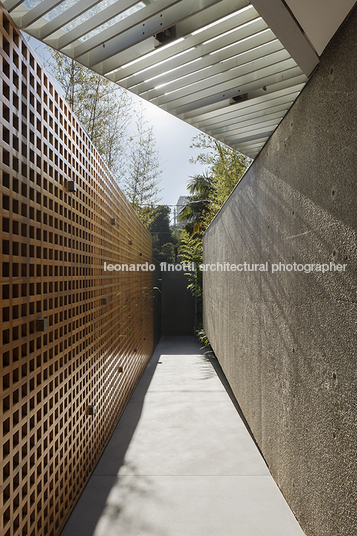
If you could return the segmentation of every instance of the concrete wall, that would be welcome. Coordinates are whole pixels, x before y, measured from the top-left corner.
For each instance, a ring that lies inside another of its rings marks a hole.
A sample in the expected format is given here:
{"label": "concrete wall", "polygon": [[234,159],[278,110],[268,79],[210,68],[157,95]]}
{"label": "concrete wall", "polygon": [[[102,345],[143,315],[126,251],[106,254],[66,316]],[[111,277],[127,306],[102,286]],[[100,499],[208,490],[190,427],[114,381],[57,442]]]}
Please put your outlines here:
{"label": "concrete wall", "polygon": [[356,160],[357,74],[357,10],[353,11],[323,53],[319,68],[267,144],[207,231],[204,238],[204,262],[254,263],[327,263],[331,261],[347,264],[346,273],[271,273],[271,264],[268,272],[204,272],[204,324],[211,343],[275,479],[308,536],[351,536],[357,534],[357,497],[356,474],[357,446],[356,419],[357,399],[356,278],[357,166]]}

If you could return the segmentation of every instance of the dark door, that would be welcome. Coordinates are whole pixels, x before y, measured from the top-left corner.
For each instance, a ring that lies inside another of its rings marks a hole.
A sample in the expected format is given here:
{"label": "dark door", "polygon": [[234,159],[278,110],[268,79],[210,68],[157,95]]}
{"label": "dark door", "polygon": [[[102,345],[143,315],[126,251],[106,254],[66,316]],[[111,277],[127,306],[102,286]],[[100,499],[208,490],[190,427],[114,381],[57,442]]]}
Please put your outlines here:
{"label": "dark door", "polygon": [[187,288],[189,281],[187,276],[182,271],[162,271],[161,276],[162,280],[161,285],[161,323],[162,335],[168,335],[172,336],[181,335],[194,335],[195,327],[195,299],[192,294]]}

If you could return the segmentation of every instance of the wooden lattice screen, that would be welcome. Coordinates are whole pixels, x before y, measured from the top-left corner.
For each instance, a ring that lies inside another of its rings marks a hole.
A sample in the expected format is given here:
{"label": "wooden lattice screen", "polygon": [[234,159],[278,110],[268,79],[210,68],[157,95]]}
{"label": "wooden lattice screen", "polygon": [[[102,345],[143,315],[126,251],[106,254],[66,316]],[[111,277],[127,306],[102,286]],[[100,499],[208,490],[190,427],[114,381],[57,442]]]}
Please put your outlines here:
{"label": "wooden lattice screen", "polygon": [[150,272],[103,272],[103,262],[128,263],[151,263],[152,253],[151,237],[142,225],[107,170],[83,129],[51,82],[6,12],[1,8],[0,92],[1,108],[1,275],[1,463],[0,532],[2,536],[39,536],[59,534],[108,440],[152,352],[152,276]]}

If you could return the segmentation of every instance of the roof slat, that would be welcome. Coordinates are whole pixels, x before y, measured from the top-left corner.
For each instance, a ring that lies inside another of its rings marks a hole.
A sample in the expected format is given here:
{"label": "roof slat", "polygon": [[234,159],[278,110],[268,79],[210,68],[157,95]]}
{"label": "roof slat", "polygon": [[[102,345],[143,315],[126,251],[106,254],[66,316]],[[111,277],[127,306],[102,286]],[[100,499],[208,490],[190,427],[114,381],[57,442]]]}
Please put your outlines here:
{"label": "roof slat", "polygon": [[[163,85],[175,80],[179,77],[186,76],[196,72],[200,69],[206,68],[214,65],[219,73],[219,64],[227,70],[228,59],[232,62],[237,61],[236,56],[241,55],[242,61],[244,53],[249,52],[256,48],[266,44],[275,40],[281,49],[282,46],[275,38],[274,34],[268,30],[264,30],[250,39],[244,39],[239,41],[228,48],[223,49],[214,54],[206,53],[204,45],[200,50],[195,50],[197,57],[191,60],[185,64],[181,63],[181,67],[174,67],[172,72],[171,62],[166,63],[168,71],[164,72],[162,76],[151,78],[133,87],[129,84],[129,88],[133,90],[136,94],[141,94],[154,88],[158,85]],[[143,73],[143,75],[149,76],[150,73]]]}
{"label": "roof slat", "polygon": [[[298,95],[318,61],[317,56],[283,0],[164,0],[117,0],[105,7],[97,0],[78,0],[68,7],[67,0],[43,0],[30,10],[26,1],[5,0],[4,4],[21,28],[67,55],[181,119],[252,157],[256,156]],[[174,27],[171,37],[160,46],[155,36]],[[48,15],[57,6],[61,6]]]}
{"label": "roof slat", "polygon": [[260,112],[246,116],[244,118],[240,116],[237,122],[237,117],[234,123],[217,128],[208,128],[212,136],[231,135],[239,128],[244,128],[250,125],[257,124],[266,120],[270,118],[275,120],[281,119],[289,107],[290,104],[285,104],[277,107],[273,110],[266,109],[264,113]]}
{"label": "roof slat", "polygon": [[[38,35],[40,39],[44,39],[49,37],[64,26],[68,24],[73,20],[74,20],[81,15],[101,2],[101,0],[82,0],[76,3],[72,6],[50,21],[43,24],[39,31]],[[133,5],[133,1],[129,1],[128,4]]]}
{"label": "roof slat", "polygon": [[248,152],[250,151],[255,153],[259,152],[269,138],[269,136],[264,137],[260,138],[257,140],[252,140],[245,142],[240,142],[239,147],[242,147],[245,155],[246,153],[249,157]]}
{"label": "roof slat", "polygon": [[[151,100],[162,95],[165,96],[165,91],[174,91],[176,95],[178,89],[182,89],[187,94],[189,91],[189,87],[197,87],[199,91],[213,84],[220,84],[233,78],[236,79],[242,72],[244,75],[244,67],[249,73],[251,68],[251,63],[257,61],[264,63],[264,59],[268,60],[274,53],[280,51],[281,55],[276,57],[285,59],[289,57],[279,41],[275,39],[261,48],[250,50],[239,56],[231,58],[223,63],[219,62],[201,69],[201,61],[197,65],[196,72],[179,79],[168,85],[162,86],[147,92],[143,95],[147,100]],[[259,68],[256,63],[254,69]]]}
{"label": "roof slat", "polygon": [[266,58],[261,58],[239,68],[230,71],[224,76],[213,77],[213,81],[208,81],[206,88],[204,83],[194,84],[192,88],[183,88],[171,94],[153,100],[153,104],[165,105],[168,110],[184,106],[195,102],[200,108],[200,103],[205,102],[208,98],[212,102],[233,97],[248,92],[251,87],[261,87],[267,85],[266,79],[272,75],[283,78],[285,72],[289,69],[296,69],[295,62],[290,58],[285,50],[270,55]]}
{"label": "roof slat", "polygon": [[63,2],[63,0],[43,0],[43,1],[32,9],[31,9],[16,22],[24,29],[37,21],[47,13]]}
{"label": "roof slat", "polygon": [[268,139],[272,133],[274,129],[263,132],[265,131],[255,133],[248,136],[237,139],[231,142],[231,146],[236,147],[242,143],[243,144],[246,142],[254,141],[262,139]]}
{"label": "roof slat", "polygon": [[89,53],[88,58],[88,65],[91,67],[110,58],[114,55],[148,38],[152,38],[152,36],[175,25],[179,22],[203,10],[212,5],[216,4],[220,0],[201,0],[198,4],[189,0],[181,0],[181,2],[165,0],[161,1],[157,1],[124,20],[117,23],[104,32],[75,47],[74,52],[75,56],[79,58],[84,54]]}
{"label": "roof slat", "polygon": [[300,91],[294,91],[287,95],[269,100],[265,97],[262,103],[253,104],[261,98],[253,99],[253,103],[251,106],[247,106],[237,110],[237,105],[235,104],[230,106],[231,112],[230,110],[226,113],[201,122],[195,124],[202,130],[209,129],[212,133],[217,129],[224,128],[229,128],[231,124],[236,125],[238,119],[243,122],[245,118],[256,117],[262,117],[266,114],[283,109],[290,106],[292,101],[296,98]]}
{"label": "roof slat", "polygon": [[[246,38],[255,33],[267,29],[266,23],[261,19],[255,20],[258,16],[255,10],[251,8],[228,19],[206,30],[195,35],[191,35],[167,48],[163,49],[158,49],[149,57],[144,57],[139,61],[132,65],[125,66],[121,68],[110,78],[126,87],[125,80],[130,77],[129,85],[136,85],[137,81],[142,81],[142,70],[150,69],[150,76],[155,76],[166,71],[167,65],[163,66],[163,62],[170,60],[170,68],[174,68],[186,62],[200,57],[202,50],[204,46],[204,55],[216,51],[218,46],[221,48],[229,45],[238,39],[233,35],[236,31],[240,33],[240,39]],[[204,42],[215,38],[219,37],[217,43],[211,42],[204,45]],[[247,27],[241,28],[242,25],[252,21],[251,28]],[[125,65],[125,58],[121,57],[120,65]],[[236,30],[230,35],[224,35],[232,30]],[[185,52],[185,57],[178,56]],[[228,6],[232,5],[231,0],[229,0]],[[120,56],[115,56],[116,60]]]}
{"label": "roof slat", "polygon": [[3,4],[6,10],[10,13],[16,8],[22,4],[23,2],[23,0],[4,0]]}
{"label": "roof slat", "polygon": [[111,5],[91,17],[64,34],[58,39],[47,41],[49,45],[59,50],[63,50],[73,43],[77,41],[82,37],[88,34],[122,13],[123,13],[129,8],[138,3],[131,0],[123,0]]}
{"label": "roof slat", "polygon": [[[307,80],[306,76],[301,74],[300,68],[296,67],[293,72],[286,73],[285,80],[273,81],[266,86],[260,87],[260,83],[258,88],[250,91],[248,95],[249,100],[242,103],[242,107],[249,106],[250,100],[259,97],[265,98],[266,96],[282,89],[289,88],[301,83],[305,84]],[[188,122],[194,125],[201,120],[207,118],[212,114],[223,113],[228,109],[230,109],[229,101],[224,100],[219,102],[203,107],[185,112],[181,114],[177,114],[179,118]],[[235,104],[234,106],[239,106],[239,104]]]}
{"label": "roof slat", "polygon": [[269,128],[275,128],[282,118],[282,114],[276,116],[273,114],[270,118],[259,121],[251,122],[246,122],[238,127],[233,131],[225,133],[219,134],[220,139],[229,141],[235,139],[242,134],[247,134],[256,133],[257,131],[266,130]]}

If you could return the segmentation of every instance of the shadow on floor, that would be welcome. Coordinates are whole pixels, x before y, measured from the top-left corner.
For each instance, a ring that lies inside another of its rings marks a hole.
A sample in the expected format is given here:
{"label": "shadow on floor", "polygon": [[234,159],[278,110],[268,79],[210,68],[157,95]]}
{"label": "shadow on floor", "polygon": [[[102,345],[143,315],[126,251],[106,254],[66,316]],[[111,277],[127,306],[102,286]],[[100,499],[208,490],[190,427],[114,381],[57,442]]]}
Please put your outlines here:
{"label": "shadow on floor", "polygon": [[[98,462],[87,484],[63,530],[60,536],[94,536],[97,525],[106,507],[108,497],[113,487],[116,483],[120,469],[125,463],[125,456],[141,416],[145,395],[150,385],[158,363],[160,359],[161,352],[158,346],[152,356],[142,376],[129,401],[117,426],[113,431],[112,438],[116,433],[118,428],[126,417],[130,403],[134,396],[142,403],[135,404],[135,411],[130,411],[130,426],[125,430],[125,434],[120,434],[121,438],[121,443],[114,456],[111,456],[108,450],[111,450],[111,439]],[[93,484],[93,479],[105,459],[109,455],[111,461],[110,474],[108,474],[108,466],[105,470],[106,474],[105,478]],[[93,507],[88,511],[83,512],[81,501],[86,495]],[[111,513],[115,517],[120,515],[120,509]],[[135,468],[133,465],[130,470],[135,474]],[[127,494],[134,490],[126,489]]]}
{"label": "shadow on floor", "polygon": [[[236,412],[240,415],[249,431],[239,406],[216,358],[206,354],[200,343],[192,336],[162,337],[115,430],[85,489],[65,527],[61,536],[175,536],[191,531],[190,536],[212,536],[219,532],[223,520],[245,515],[244,499],[252,493],[254,508],[260,508],[254,494],[264,493],[268,472]],[[235,525],[231,522],[227,535],[235,534]],[[220,505],[217,514],[214,507],[218,501]],[[241,504],[242,512],[237,511],[237,504]]]}
{"label": "shadow on floor", "polygon": [[[150,491],[150,481],[145,475],[139,474],[134,463],[125,459],[142,414],[144,400],[158,365],[162,364],[160,358],[165,355],[192,355],[192,348],[194,344],[195,355],[202,354],[202,361],[206,361],[204,350],[200,348],[194,336],[181,336],[175,338],[176,344],[172,344],[173,337],[162,337],[151,358],[126,408],[88,482],[60,536],[95,536],[97,532],[102,530],[99,526],[105,510],[107,521],[115,522],[122,514],[122,506],[125,502],[125,497],[142,495]],[[120,487],[121,499],[117,497],[115,501],[108,507],[108,499],[118,483],[118,478],[121,478]],[[90,509],[86,508],[89,503],[91,505]]]}

